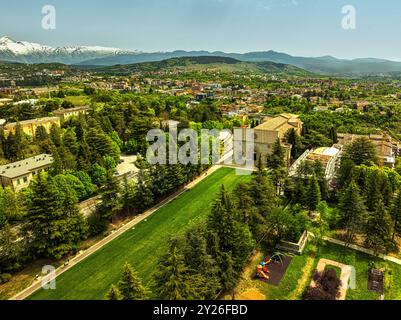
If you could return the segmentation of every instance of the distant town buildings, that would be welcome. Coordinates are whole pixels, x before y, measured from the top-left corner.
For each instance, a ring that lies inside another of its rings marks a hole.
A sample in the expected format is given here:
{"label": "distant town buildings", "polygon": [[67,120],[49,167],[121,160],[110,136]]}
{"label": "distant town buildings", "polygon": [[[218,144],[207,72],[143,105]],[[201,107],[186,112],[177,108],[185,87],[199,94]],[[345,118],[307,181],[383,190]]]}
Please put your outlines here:
{"label": "distant town buildings", "polygon": [[54,161],[52,156],[47,154],[42,154],[40,155],[29,158],[16,162],[0,166],[0,178],[1,184],[3,188],[10,187],[16,192],[20,191],[24,188],[28,187],[30,182],[35,175],[43,171],[47,171]]}

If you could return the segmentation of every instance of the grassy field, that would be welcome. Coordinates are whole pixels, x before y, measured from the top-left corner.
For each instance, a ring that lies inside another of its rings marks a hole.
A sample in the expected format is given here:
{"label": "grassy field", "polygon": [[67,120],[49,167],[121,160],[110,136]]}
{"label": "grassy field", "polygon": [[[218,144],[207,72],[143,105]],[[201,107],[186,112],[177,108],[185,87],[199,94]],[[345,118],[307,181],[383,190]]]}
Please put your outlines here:
{"label": "grassy field", "polygon": [[80,96],[67,96],[66,95],[65,100],[70,102],[74,104],[76,107],[85,106],[89,105],[90,101],[90,99],[88,96],[84,95]]}
{"label": "grassy field", "polygon": [[159,258],[166,252],[167,242],[169,235],[176,234],[184,229],[192,220],[205,218],[210,211],[211,204],[223,183],[230,192],[240,182],[249,180],[250,176],[237,176],[234,169],[222,168],[212,174],[192,189],[160,209],[148,218],[147,222],[143,221],[133,230],[128,231],[57,278],[57,290],[39,290],[28,299],[37,300],[70,300],[77,299],[82,300],[103,299],[111,284],[118,282],[125,262],[131,263],[137,269],[146,284],[150,281],[152,274],[156,269]]}
{"label": "grassy field", "polygon": [[[273,286],[257,280],[247,280],[247,288],[240,288],[244,290],[251,288],[255,288],[266,297],[267,300],[296,300],[301,299],[302,294],[306,288],[310,285],[312,275],[320,259],[325,258],[349,265],[354,266],[356,271],[356,288],[347,290],[347,300],[375,300],[379,299],[379,294],[367,290],[367,281],[369,265],[371,261],[375,262],[377,268],[391,270],[391,275],[386,275],[387,283],[385,291],[385,300],[401,300],[401,265],[399,265],[379,259],[357,251],[330,243],[326,243],[320,246],[318,250],[313,245],[309,245],[303,255],[294,257],[290,265],[279,286]],[[257,262],[264,256],[261,253],[253,262],[256,268]],[[250,268],[250,272],[254,273],[254,268]],[[250,279],[249,273],[246,278]]]}

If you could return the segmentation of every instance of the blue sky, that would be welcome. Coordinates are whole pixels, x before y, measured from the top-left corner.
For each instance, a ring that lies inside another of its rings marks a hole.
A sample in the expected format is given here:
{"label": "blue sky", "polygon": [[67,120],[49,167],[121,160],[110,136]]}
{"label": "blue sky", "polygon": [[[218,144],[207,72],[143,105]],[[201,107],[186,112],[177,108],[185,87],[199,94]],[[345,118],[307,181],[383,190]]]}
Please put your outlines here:
{"label": "blue sky", "polygon": [[[78,45],[98,45],[145,51],[169,51],[178,49],[241,52],[273,50],[304,56],[314,56],[331,55],[342,58],[373,57],[401,60],[401,1],[397,0],[206,0],[52,0],[0,0],[1,4],[0,35],[8,35],[15,39],[41,43],[53,46]],[[41,8],[47,4],[54,5],[57,11],[57,30],[42,30],[41,25]],[[357,26],[356,30],[345,30],[341,28],[342,15],[341,10],[344,5],[352,5],[356,7]]]}

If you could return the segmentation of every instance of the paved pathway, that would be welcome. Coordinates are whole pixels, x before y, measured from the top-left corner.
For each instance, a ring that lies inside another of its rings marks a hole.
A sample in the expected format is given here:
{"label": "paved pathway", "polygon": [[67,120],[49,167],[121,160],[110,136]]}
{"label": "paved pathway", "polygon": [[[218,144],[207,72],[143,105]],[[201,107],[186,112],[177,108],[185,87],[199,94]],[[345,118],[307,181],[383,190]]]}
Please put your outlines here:
{"label": "paved pathway", "polygon": [[[348,287],[348,284],[351,276],[352,270],[352,266],[347,265],[330,260],[326,259],[320,259],[317,266],[316,270],[319,272],[323,272],[326,268],[326,266],[333,266],[337,267],[341,269],[341,273],[340,277],[341,283],[340,290],[340,294],[337,300],[345,300]],[[312,280],[311,285],[312,287],[316,286],[316,284],[314,280]]]}
{"label": "paved pathway", "polygon": [[[68,270],[86,258],[112,241],[119,236],[150,216],[159,209],[176,198],[189,189],[191,189],[209,175],[222,167],[219,165],[215,165],[206,172],[180,190],[170,196],[149,210],[140,215],[137,216],[117,230],[112,232],[111,234],[84,251],[80,251],[76,256],[69,260],[68,265],[63,265],[56,270],[56,277]],[[10,299],[11,300],[24,300],[42,287],[42,282],[45,277],[48,282],[49,279],[45,276],[35,281],[28,287]]]}
{"label": "paved pathway", "polygon": [[401,259],[400,259],[390,256],[382,254],[375,254],[373,250],[365,248],[352,244],[348,244],[343,241],[336,239],[328,237],[323,237],[323,239],[329,242],[346,247],[351,248],[351,249],[365,253],[369,255],[375,256],[383,259],[384,260],[388,261],[401,265]]}

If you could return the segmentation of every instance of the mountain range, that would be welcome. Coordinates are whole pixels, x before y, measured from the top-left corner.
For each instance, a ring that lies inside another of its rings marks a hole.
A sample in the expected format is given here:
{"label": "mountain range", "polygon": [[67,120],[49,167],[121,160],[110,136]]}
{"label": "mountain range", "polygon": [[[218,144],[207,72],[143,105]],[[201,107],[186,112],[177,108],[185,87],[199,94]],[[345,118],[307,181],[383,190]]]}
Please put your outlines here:
{"label": "mountain range", "polygon": [[53,48],[49,46],[23,41],[16,41],[7,36],[0,38],[0,61],[7,61],[25,63],[47,63],[56,62],[71,65],[98,67],[160,61],[173,58],[206,56],[223,57],[231,58],[246,62],[272,62],[291,65],[315,73],[327,75],[351,75],[384,74],[396,72],[401,72],[401,62],[371,58],[353,59],[355,60],[339,59],[331,56],[317,57],[299,57],[274,51],[255,52],[243,53],[227,53],[219,51],[212,52],[206,51],[186,51],[180,50],[169,52],[157,52],[149,53],[112,48],[95,46],[61,47]]}
{"label": "mountain range", "polygon": [[66,64],[77,64],[87,60],[103,58],[110,58],[117,55],[130,53],[134,54],[135,52],[113,48],[94,46],[62,47],[53,48],[49,46],[23,41],[16,41],[9,37],[2,37],[0,40],[0,60],[4,61],[26,63],[32,64],[35,63],[52,63],[54,62]]}
{"label": "mountain range", "polygon": [[79,66],[79,68],[86,69],[90,68],[92,72],[111,75],[126,76],[138,72],[144,72],[164,70],[175,70],[179,69],[183,71],[202,71],[206,70],[220,72],[248,72],[262,74],[266,74],[300,76],[317,76],[305,70],[291,65],[271,62],[270,61],[256,62],[247,62],[228,57],[214,56],[191,56],[189,57],[170,58],[162,61],[145,62],[130,64],[122,64],[110,66],[97,67]]}

